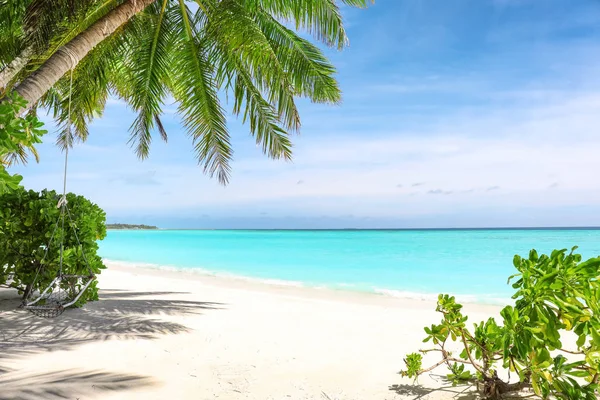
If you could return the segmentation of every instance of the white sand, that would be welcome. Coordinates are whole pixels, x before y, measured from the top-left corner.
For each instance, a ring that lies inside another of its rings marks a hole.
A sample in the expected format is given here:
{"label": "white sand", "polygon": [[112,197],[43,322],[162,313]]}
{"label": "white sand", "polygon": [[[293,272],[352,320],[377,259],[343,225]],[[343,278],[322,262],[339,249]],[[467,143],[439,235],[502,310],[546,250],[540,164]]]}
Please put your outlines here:
{"label": "white sand", "polygon": [[[15,291],[0,290],[0,399],[146,399],[383,399],[452,399],[461,388],[432,389],[445,385],[438,376],[421,378],[419,388],[396,373],[403,367],[402,357],[407,353],[422,348],[423,327],[439,321],[434,302],[393,298],[389,296],[270,285],[190,274],[126,267],[112,264],[100,277],[101,301],[88,304],[84,309],[68,311],[56,320],[44,320],[14,308],[19,304]],[[466,305],[472,321],[478,321],[498,311],[498,306]]]}

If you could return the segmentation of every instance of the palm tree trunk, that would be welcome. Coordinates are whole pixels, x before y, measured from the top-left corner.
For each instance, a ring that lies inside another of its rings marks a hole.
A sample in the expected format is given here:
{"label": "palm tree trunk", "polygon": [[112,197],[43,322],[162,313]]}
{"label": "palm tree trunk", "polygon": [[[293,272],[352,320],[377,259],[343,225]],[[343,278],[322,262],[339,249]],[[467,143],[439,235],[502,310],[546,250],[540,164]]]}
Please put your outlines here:
{"label": "palm tree trunk", "polygon": [[57,51],[38,69],[13,89],[25,99],[28,104],[34,104],[66,73],[73,68],[95,47],[138,13],[157,0],[129,0],[114,9]]}
{"label": "palm tree trunk", "polygon": [[10,81],[25,67],[33,55],[34,53],[32,46],[26,48],[0,72],[0,91],[6,87],[7,87]]}

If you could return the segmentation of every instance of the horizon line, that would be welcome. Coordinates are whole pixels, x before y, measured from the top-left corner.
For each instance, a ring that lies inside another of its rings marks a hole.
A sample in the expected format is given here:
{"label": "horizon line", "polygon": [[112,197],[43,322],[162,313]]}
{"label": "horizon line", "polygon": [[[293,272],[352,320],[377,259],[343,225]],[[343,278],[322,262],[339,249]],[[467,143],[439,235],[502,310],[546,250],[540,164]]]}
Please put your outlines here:
{"label": "horizon line", "polygon": [[[198,230],[199,231],[469,231],[502,230],[600,230],[600,226],[566,226],[538,227],[530,226],[518,227],[455,227],[445,228],[441,227],[431,228],[164,228],[158,227],[150,229],[131,229],[107,228],[107,230],[136,230],[145,231],[150,230],[167,231],[171,230],[184,231]],[[142,225],[140,224],[127,224],[130,225]]]}

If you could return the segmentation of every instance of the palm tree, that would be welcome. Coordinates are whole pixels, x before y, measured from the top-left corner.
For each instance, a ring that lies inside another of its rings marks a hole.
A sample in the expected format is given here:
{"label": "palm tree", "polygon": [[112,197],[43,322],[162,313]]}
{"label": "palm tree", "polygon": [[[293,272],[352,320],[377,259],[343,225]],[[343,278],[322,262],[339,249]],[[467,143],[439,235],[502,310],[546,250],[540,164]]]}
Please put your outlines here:
{"label": "palm tree", "polygon": [[[138,114],[130,128],[131,142],[141,159],[148,156],[153,131],[157,130],[166,141],[167,135],[161,121],[162,108],[172,97],[176,102],[187,133],[191,136],[198,160],[209,174],[225,184],[229,177],[232,153],[223,105],[219,97],[224,93],[233,99],[232,111],[249,123],[250,132],[269,157],[289,159],[291,155],[290,133],[300,129],[300,120],[295,103],[295,97],[305,97],[317,103],[339,103],[342,94],[334,77],[335,69],[316,46],[299,35],[298,31],[308,31],[320,42],[342,49],[348,42],[336,0],[109,0],[0,0],[0,5],[11,3],[11,21],[0,25],[0,65],[5,73],[5,94],[16,92],[26,99],[33,110],[41,106],[50,109],[63,128],[57,141],[64,146],[70,146],[74,138],[68,136],[66,126],[72,126],[77,139],[87,138],[87,124],[103,111],[108,95],[114,95],[124,100]],[[72,109],[69,115],[67,101],[71,85],[68,72],[74,67]],[[365,7],[371,0],[341,0],[347,5]]]}

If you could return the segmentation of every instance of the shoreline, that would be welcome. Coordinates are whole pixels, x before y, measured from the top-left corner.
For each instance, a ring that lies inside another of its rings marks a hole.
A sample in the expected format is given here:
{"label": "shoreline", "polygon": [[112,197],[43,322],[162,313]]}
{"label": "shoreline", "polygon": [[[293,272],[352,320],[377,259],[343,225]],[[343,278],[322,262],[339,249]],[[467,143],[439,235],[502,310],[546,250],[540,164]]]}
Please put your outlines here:
{"label": "shoreline", "polygon": [[[263,278],[258,278],[226,273],[213,272],[199,268],[191,268],[168,266],[154,264],[102,259],[108,270],[114,270],[136,274],[136,270],[144,274],[155,276],[168,276],[169,278],[190,280],[220,287],[263,292],[275,291],[279,293],[306,298],[330,299],[335,298],[345,301],[349,301],[361,303],[402,302],[410,302],[414,304],[428,305],[433,311],[437,302],[438,294],[430,293],[422,293],[383,288],[379,289],[367,290],[353,289],[350,285],[338,284],[340,286],[312,285],[302,282]],[[493,302],[480,301],[475,295],[457,295],[453,293],[444,293],[455,296],[461,304],[494,309],[510,304],[510,298],[504,299],[497,299]]]}
{"label": "shoreline", "polygon": [[239,231],[359,231],[450,231],[507,231],[532,230],[536,231],[557,230],[591,230],[593,231],[600,230],[600,226],[550,226],[546,227],[542,226],[524,226],[520,227],[453,227],[445,228],[441,227],[433,228],[163,228],[159,227],[153,228],[105,228],[108,230],[130,230],[135,231],[139,230],[146,231]]}

